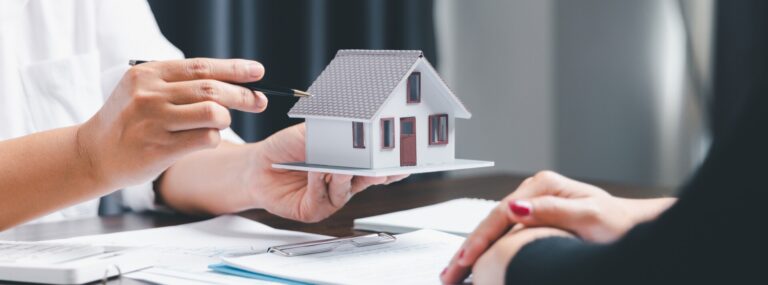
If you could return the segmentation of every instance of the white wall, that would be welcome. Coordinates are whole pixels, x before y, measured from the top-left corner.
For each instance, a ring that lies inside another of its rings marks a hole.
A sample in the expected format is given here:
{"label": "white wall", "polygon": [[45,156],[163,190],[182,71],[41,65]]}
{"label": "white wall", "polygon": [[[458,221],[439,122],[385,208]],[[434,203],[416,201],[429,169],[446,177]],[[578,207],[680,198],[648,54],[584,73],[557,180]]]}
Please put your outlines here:
{"label": "white wall", "polygon": [[[457,157],[495,160],[497,167],[475,171],[532,173],[541,169],[554,169],[571,176],[636,184],[671,186],[681,183],[700,160],[707,147],[705,120],[706,107],[701,92],[709,76],[712,0],[683,0],[693,26],[692,47],[687,49],[679,3],[675,0],[483,0],[473,1],[437,0],[435,10],[440,72],[473,114],[473,119],[457,121]],[[691,62],[703,80],[692,80]],[[451,172],[460,175],[473,171]]]}
{"label": "white wall", "polygon": [[307,163],[311,164],[315,164],[339,166],[365,168],[371,168],[371,149],[372,144],[370,123],[364,123],[365,143],[366,149],[353,148],[352,131],[352,124],[350,121],[318,119],[306,118],[307,142]]}
{"label": "white wall", "polygon": [[[422,60],[417,65],[413,71],[421,72],[422,94],[421,102],[416,104],[406,104],[406,80],[399,83],[394,92],[384,106],[380,113],[373,121],[372,127],[373,131],[373,159],[375,168],[388,167],[396,167],[400,165],[400,118],[416,116],[416,139],[417,165],[422,165],[452,161],[455,157],[455,121],[451,106],[443,94],[439,93],[439,78],[430,72],[426,62]],[[439,114],[442,113],[449,114],[449,145],[428,145],[428,116],[432,114]],[[395,148],[388,150],[381,149],[381,118],[395,118]]]}
{"label": "white wall", "polygon": [[511,172],[526,173],[554,167],[553,148],[553,125],[554,115],[552,99],[552,24],[552,0],[498,0],[464,1],[445,0],[436,2],[435,10],[439,58],[439,71],[448,84],[462,100],[473,115],[470,120],[457,120],[457,158],[492,160],[497,162],[495,167],[449,173],[455,175],[475,174],[479,172]]}
{"label": "white wall", "polygon": [[[556,63],[557,169],[572,176],[645,185],[675,186],[683,182],[700,160],[705,139],[704,116],[706,107],[693,91],[688,63],[689,57],[680,2],[671,0],[648,0],[644,1],[622,0],[576,0],[555,2],[557,46],[555,53]],[[711,1],[696,0],[699,5],[711,5]]]}

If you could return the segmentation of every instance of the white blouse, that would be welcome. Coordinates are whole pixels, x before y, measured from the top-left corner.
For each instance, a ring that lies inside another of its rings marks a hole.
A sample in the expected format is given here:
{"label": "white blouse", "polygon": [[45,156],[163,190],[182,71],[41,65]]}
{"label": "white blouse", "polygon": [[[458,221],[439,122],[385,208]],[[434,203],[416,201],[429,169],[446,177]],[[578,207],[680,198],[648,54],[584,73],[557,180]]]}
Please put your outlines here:
{"label": "white blouse", "polygon": [[[154,60],[183,58],[183,54],[164,38],[159,29],[149,6],[144,0],[1,0],[0,5],[0,141],[50,129],[78,124],[87,120],[100,108],[128,67],[128,59],[147,59]],[[143,184],[127,188],[123,192],[123,204],[134,210],[154,209],[154,194],[150,180]],[[94,199],[47,215],[35,221],[52,221],[93,216],[97,215],[99,199]],[[223,138],[235,142],[243,142],[235,133],[228,129],[222,132]]]}

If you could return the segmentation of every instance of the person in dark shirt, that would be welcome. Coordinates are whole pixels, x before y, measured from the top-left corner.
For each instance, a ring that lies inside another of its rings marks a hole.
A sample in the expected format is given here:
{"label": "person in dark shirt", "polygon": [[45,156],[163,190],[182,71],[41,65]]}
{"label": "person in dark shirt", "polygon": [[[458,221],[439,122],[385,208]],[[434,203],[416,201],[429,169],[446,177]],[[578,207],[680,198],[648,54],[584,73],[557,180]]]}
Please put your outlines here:
{"label": "person in dark shirt", "polygon": [[665,284],[681,282],[687,284],[768,284],[768,275],[764,273],[767,255],[765,222],[768,187],[765,182],[768,159],[768,111],[767,97],[761,94],[751,97],[743,114],[727,139],[715,140],[707,158],[689,183],[684,187],[678,200],[670,198],[639,200],[617,198],[596,187],[572,180],[551,172],[542,172],[524,182],[495,209],[466,241],[442,275],[444,283],[457,283],[464,279],[472,268],[473,281],[479,284],[496,283],[523,284]]}
{"label": "person in dark shirt", "polygon": [[767,222],[768,187],[766,180],[768,157],[768,52],[768,1],[717,1],[717,39],[713,108],[713,143],[704,162],[680,191],[679,199],[669,198],[642,200],[613,197],[601,189],[546,171],[527,179],[490,214],[467,239],[441,275],[443,283],[459,283],[471,273],[473,282],[482,284],[768,284],[768,247]]}

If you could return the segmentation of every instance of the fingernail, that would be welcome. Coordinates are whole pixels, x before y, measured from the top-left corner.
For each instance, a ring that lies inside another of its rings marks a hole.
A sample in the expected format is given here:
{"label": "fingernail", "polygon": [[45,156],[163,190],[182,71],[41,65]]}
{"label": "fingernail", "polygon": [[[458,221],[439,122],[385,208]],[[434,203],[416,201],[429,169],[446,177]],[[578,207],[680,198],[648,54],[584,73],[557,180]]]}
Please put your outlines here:
{"label": "fingernail", "polygon": [[458,258],[461,259],[463,258],[465,251],[465,249],[462,249],[459,253]]}
{"label": "fingernail", "polygon": [[260,78],[263,76],[264,72],[264,68],[262,64],[258,63],[252,63],[247,65],[249,75],[253,78]]}
{"label": "fingernail", "polygon": [[516,215],[521,216],[529,216],[532,211],[532,206],[530,202],[517,200],[514,200],[509,202],[509,207],[512,212]]}
{"label": "fingernail", "polygon": [[448,268],[446,268],[448,267],[444,268],[440,275],[442,276],[446,274]]}
{"label": "fingernail", "polygon": [[263,93],[258,91],[254,91],[254,95],[258,97],[257,103],[256,103],[258,108],[262,108],[266,107],[268,103],[268,99]]}

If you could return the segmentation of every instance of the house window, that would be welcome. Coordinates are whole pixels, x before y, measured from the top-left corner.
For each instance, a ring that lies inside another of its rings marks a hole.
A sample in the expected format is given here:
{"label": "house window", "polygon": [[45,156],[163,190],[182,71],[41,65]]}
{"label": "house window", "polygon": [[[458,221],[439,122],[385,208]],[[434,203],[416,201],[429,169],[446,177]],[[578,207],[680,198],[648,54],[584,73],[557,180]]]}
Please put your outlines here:
{"label": "house window", "polygon": [[395,144],[394,135],[394,118],[386,118],[381,120],[381,125],[382,147],[384,149],[390,149],[394,148]]}
{"label": "house window", "polygon": [[421,101],[421,97],[420,90],[421,92],[420,76],[420,72],[414,72],[408,77],[407,84],[407,93],[406,95],[407,99],[407,103],[418,103]]}
{"label": "house window", "polygon": [[365,148],[364,126],[365,125],[361,122],[352,122],[353,136],[353,148]]}
{"label": "house window", "polygon": [[448,144],[448,114],[429,115],[429,144],[431,145]]}

